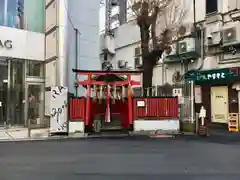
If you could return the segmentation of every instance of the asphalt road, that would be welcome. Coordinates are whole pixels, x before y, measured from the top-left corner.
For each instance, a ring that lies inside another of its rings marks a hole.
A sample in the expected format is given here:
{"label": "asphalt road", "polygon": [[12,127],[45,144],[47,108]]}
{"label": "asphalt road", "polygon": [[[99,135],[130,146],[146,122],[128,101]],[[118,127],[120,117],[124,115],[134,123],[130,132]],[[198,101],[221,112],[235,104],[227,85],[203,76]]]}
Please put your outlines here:
{"label": "asphalt road", "polygon": [[160,139],[152,140],[144,138],[109,138],[99,139],[48,141],[28,142],[6,143],[0,143],[0,180],[96,180],[165,180],[240,180],[240,137],[235,139],[218,137],[207,139],[200,139],[196,137],[183,137],[172,139]]}

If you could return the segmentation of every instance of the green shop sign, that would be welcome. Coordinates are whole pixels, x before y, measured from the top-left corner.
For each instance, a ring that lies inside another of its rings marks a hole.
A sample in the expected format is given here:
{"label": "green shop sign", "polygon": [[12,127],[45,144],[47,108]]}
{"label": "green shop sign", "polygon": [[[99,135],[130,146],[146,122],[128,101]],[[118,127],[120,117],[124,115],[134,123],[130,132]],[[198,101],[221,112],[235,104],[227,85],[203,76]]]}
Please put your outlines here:
{"label": "green shop sign", "polygon": [[189,72],[186,76],[186,78],[195,82],[196,83],[204,83],[220,81],[225,81],[237,79],[240,79],[240,67],[231,67],[233,68],[228,68],[216,69],[201,71],[195,71]]}

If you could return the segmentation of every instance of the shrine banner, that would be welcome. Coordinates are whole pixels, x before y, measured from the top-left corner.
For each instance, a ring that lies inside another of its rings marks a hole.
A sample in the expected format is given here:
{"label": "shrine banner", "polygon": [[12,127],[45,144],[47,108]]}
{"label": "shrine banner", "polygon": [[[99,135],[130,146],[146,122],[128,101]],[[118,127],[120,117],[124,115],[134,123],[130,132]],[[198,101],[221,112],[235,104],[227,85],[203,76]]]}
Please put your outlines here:
{"label": "shrine banner", "polygon": [[67,129],[68,111],[68,102],[67,104],[68,98],[68,87],[58,86],[56,87],[52,87],[51,90],[51,95],[50,104],[51,108],[50,127],[50,132],[53,133],[59,133],[59,132],[63,133],[67,133]]}

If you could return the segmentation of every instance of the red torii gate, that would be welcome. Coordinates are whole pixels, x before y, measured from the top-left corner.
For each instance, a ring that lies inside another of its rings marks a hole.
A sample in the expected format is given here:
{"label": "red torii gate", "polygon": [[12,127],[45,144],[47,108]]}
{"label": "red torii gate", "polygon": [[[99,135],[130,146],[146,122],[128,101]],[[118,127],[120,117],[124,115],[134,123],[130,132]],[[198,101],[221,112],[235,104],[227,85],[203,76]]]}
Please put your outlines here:
{"label": "red torii gate", "polygon": [[[108,71],[88,70],[83,70],[73,69],[73,72],[77,74],[78,75],[85,75],[87,76],[87,80],[80,81],[76,82],[76,86],[86,86],[86,92],[87,90],[86,97],[86,125],[88,125],[91,111],[90,109],[91,97],[90,98],[91,90],[91,86],[94,85],[107,85],[105,84],[116,86],[126,86],[141,85],[140,81],[135,81],[131,79],[132,74],[133,75],[141,75],[143,71]],[[101,81],[97,81],[92,79],[93,74],[94,76],[107,75],[126,76],[127,76],[127,80],[111,82]],[[128,99],[129,119],[129,123],[132,124],[133,122],[133,102],[132,97],[129,93],[128,95]],[[109,100],[109,91],[107,86],[106,95],[106,120],[108,116]]]}

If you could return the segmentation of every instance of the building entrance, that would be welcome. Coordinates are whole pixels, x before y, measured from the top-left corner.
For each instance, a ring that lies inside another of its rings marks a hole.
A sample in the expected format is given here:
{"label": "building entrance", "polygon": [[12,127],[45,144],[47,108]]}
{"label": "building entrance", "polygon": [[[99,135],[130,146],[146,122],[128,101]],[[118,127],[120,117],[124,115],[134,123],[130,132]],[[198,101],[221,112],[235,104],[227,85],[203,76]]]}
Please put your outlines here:
{"label": "building entrance", "polygon": [[44,84],[42,83],[35,83],[27,82],[27,88],[26,90],[27,100],[25,108],[26,109],[25,114],[25,124],[32,126],[36,126],[43,125],[44,113],[44,106],[43,99],[44,101],[43,92]]}
{"label": "building entrance", "polygon": [[41,70],[37,71],[42,62],[34,61],[33,60],[34,64],[29,62],[33,62],[19,59],[5,59],[0,62],[0,126],[8,125],[15,126],[27,126],[31,124],[37,125],[42,124],[44,111],[44,98],[43,94],[44,88],[44,80],[42,77]]}
{"label": "building entrance", "polygon": [[7,119],[7,99],[8,83],[8,65],[6,61],[4,60],[0,60],[0,126],[3,126],[5,123]]}

